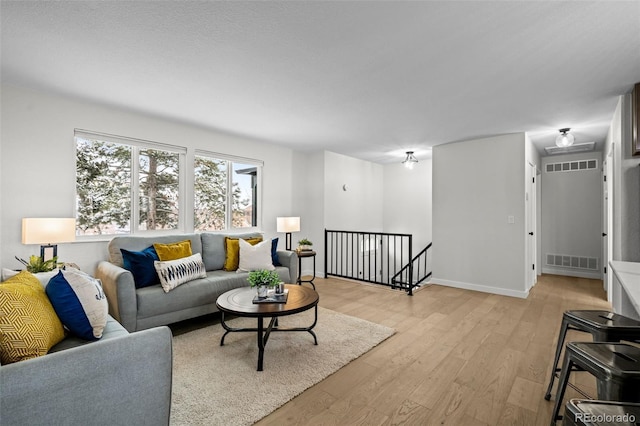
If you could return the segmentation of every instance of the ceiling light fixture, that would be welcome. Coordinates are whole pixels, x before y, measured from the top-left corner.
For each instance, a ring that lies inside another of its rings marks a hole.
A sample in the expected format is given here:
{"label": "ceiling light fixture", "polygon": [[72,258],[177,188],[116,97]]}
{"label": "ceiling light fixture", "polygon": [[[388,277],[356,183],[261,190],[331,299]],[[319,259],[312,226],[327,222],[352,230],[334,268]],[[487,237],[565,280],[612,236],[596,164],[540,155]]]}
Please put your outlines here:
{"label": "ceiling light fixture", "polygon": [[556,138],[556,145],[559,147],[567,147],[571,146],[574,142],[574,136],[568,132],[572,129],[568,128],[562,128],[564,129],[559,129],[560,134]]}
{"label": "ceiling light fixture", "polygon": [[413,169],[414,164],[418,162],[417,158],[414,155],[414,151],[407,151],[406,154],[406,159],[401,163],[408,169]]}

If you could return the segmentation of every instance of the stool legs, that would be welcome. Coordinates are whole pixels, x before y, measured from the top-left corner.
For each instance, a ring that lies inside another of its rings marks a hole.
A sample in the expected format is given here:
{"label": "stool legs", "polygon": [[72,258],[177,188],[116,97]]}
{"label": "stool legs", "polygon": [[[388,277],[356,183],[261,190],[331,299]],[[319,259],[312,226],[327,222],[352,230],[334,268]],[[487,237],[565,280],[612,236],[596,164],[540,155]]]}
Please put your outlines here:
{"label": "stool legs", "polygon": [[556,424],[556,421],[562,419],[559,415],[566,388],[568,383],[570,374],[573,368],[574,364],[572,360],[571,361],[567,352],[565,352],[563,363],[563,367],[562,367],[555,399],[554,407],[550,424],[553,426]]}
{"label": "stool legs", "polygon": [[562,350],[567,332],[569,328],[569,324],[567,320],[563,317],[561,328],[558,339],[554,362],[553,367],[551,371],[551,376],[547,390],[545,396],[545,400],[549,401],[551,397],[551,393],[553,385],[555,378],[556,372],[559,371],[558,367],[558,363]]}

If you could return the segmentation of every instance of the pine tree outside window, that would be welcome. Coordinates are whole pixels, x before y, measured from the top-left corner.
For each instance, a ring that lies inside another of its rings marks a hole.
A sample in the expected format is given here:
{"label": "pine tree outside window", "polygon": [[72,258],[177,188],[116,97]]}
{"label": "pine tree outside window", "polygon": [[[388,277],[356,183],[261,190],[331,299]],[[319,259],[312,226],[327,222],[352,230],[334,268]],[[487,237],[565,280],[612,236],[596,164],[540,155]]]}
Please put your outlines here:
{"label": "pine tree outside window", "polygon": [[259,222],[259,181],[262,163],[258,161],[225,156],[218,154],[198,151],[195,156],[194,167],[194,230],[199,231],[205,231],[257,227]]}
{"label": "pine tree outside window", "polygon": [[[262,161],[196,150],[189,159],[188,148],[75,129],[76,157],[76,235],[87,239],[102,238],[119,234],[135,234],[143,232],[161,233],[223,230],[259,227]],[[187,205],[185,200],[193,200],[193,204]]]}
{"label": "pine tree outside window", "polygon": [[184,169],[186,149],[144,141],[76,130],[75,134],[76,150],[76,232],[77,236],[93,236],[135,233],[141,231],[173,231],[183,228],[180,188],[184,179]]}

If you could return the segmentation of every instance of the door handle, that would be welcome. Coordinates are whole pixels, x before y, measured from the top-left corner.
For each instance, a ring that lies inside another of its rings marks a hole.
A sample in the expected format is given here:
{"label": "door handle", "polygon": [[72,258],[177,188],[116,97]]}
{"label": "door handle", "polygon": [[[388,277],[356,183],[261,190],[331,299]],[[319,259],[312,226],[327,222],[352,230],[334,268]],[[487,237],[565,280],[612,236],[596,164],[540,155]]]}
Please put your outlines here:
{"label": "door handle", "polygon": [[535,234],[533,232],[529,232],[529,235],[533,236]]}
{"label": "door handle", "polygon": [[603,232],[602,235],[604,237],[608,236],[606,235],[608,234]]}

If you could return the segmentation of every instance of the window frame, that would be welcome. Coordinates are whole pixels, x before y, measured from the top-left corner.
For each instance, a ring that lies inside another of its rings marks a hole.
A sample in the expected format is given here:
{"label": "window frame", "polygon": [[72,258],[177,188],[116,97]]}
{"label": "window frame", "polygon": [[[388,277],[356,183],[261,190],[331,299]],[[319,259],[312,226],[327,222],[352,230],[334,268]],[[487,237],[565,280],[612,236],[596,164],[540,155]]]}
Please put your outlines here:
{"label": "window frame", "polygon": [[[75,180],[77,185],[77,138],[99,141],[127,146],[131,148],[131,170],[130,203],[131,207],[130,232],[125,234],[75,235],[78,240],[109,240],[117,235],[164,235],[179,232],[185,233],[186,202],[187,154],[187,148],[179,146],[140,139],[120,136],[74,128],[74,146],[75,150],[74,161]],[[178,223],[176,229],[158,230],[140,230],[140,186],[139,177],[140,167],[139,162],[140,150],[148,149],[168,152],[178,154]],[[75,193],[77,197],[77,186]],[[77,215],[77,205],[75,209]]]}
{"label": "window frame", "polygon": [[[227,162],[227,194],[231,194],[233,190],[233,163],[239,163],[256,167],[257,202],[256,217],[256,222],[254,226],[240,228],[232,227],[233,197],[227,197],[225,215],[225,227],[224,231],[235,232],[247,231],[251,232],[262,228],[263,208],[263,185],[264,161],[256,159],[217,152],[213,151],[157,142],[136,138],[121,136],[76,128],[73,135],[74,149],[74,180],[77,185],[77,138],[100,141],[128,146],[131,150],[131,176],[130,199],[131,206],[130,229],[127,234],[77,235],[77,240],[84,241],[107,241],[118,235],[134,236],[139,235],[151,236],[156,235],[165,235],[173,233],[204,232],[195,230],[194,216],[195,204],[195,157],[200,156]],[[178,154],[178,224],[175,229],[163,230],[140,230],[140,211],[139,152],[145,149],[159,150]],[[77,196],[77,187],[75,191],[74,204]],[[77,205],[73,208],[77,216]],[[209,232],[222,232],[220,231],[205,231]]]}
{"label": "window frame", "polygon": [[[204,157],[215,160],[223,160],[227,162],[227,184],[226,193],[231,194],[233,190],[233,163],[238,163],[257,167],[256,174],[257,196],[256,198],[258,206],[256,213],[256,224],[250,227],[238,228],[232,226],[232,216],[233,210],[232,201],[233,197],[227,197],[226,201],[225,218],[225,231],[237,232],[242,230],[253,231],[261,228],[262,224],[263,185],[262,180],[264,161],[255,159],[199,149],[194,149],[194,163],[197,156]],[[193,216],[195,208],[195,191],[191,195],[192,202],[191,209],[191,216]],[[193,232],[220,232],[218,231],[203,231],[195,230],[195,224],[192,224]],[[193,175],[192,177],[195,181],[195,168],[193,165],[190,170]]]}

